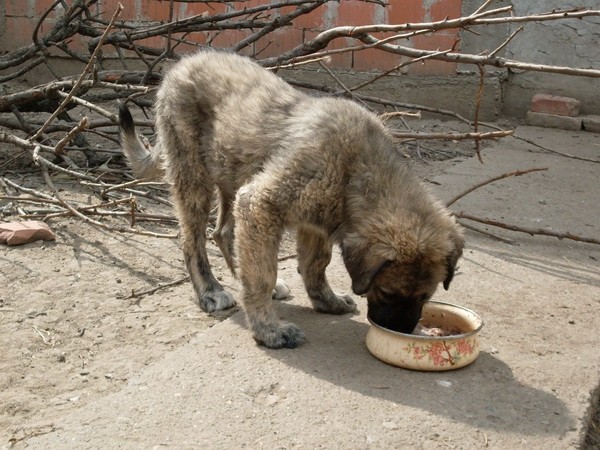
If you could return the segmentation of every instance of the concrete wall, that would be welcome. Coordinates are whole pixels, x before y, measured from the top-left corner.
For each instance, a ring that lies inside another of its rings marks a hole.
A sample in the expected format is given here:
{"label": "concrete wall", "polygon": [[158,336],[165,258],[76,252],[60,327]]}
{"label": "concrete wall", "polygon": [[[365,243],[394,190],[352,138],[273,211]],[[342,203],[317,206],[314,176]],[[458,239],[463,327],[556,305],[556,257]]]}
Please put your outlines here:
{"label": "concrete wall", "polygon": [[[594,17],[581,20],[575,19],[524,24],[524,28],[499,55],[510,59],[548,65],[600,69],[600,18]],[[600,114],[600,79],[569,76],[536,72],[508,71],[499,71],[506,76],[502,83],[503,91],[503,103],[502,112],[507,115],[523,118],[531,103],[532,96],[536,93],[548,93],[573,97],[581,101],[581,114]],[[461,33],[462,49],[474,53],[496,49],[520,24],[477,28],[480,36],[465,32]],[[541,2],[534,0],[516,0],[512,2],[494,2],[493,7],[512,4],[516,15],[523,15],[580,7],[595,9],[600,9],[599,0],[583,0],[574,2],[561,0],[552,0]],[[481,4],[481,0],[463,0],[463,14],[467,14],[475,10]],[[458,70],[465,72],[473,69],[461,65]]]}

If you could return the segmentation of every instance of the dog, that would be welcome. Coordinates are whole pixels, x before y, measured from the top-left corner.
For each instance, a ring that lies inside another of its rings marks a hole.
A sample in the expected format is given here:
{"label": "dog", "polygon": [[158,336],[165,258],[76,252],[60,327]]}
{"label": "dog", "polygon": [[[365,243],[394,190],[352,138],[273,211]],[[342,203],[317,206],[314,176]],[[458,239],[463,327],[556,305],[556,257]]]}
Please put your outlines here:
{"label": "dog", "polygon": [[215,50],[206,50],[180,60],[166,73],[155,98],[156,142],[154,149],[147,149],[136,135],[131,114],[125,106],[120,107],[120,133],[123,150],[136,176],[168,179],[180,226],[181,243],[186,265],[201,308],[208,312],[233,307],[235,300],[214,277],[206,253],[206,228],[214,191],[218,193],[219,214],[213,237],[229,267],[243,286],[243,306],[256,342],[270,348],[294,348],[305,342],[305,334],[294,324],[278,320],[271,295],[286,289],[277,279],[277,253],[284,229],[296,229],[298,269],[315,311],[332,314],[354,313],[358,307],[351,296],[334,294],[324,273],[331,259],[333,244],[339,244],[354,294],[367,297],[369,318],[384,327],[406,333],[412,332],[420,319],[423,306],[441,283],[448,289],[464,244],[462,230],[447,209],[436,200],[410,171],[397,150],[393,138],[378,117],[351,100],[331,97],[314,97],[300,91],[247,57]]}

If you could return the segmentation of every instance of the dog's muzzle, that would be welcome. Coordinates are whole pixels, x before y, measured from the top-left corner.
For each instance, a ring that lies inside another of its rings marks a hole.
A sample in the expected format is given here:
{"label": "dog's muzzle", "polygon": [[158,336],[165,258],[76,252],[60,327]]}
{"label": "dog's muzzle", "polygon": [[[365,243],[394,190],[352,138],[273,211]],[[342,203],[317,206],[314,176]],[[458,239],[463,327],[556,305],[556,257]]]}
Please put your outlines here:
{"label": "dog's muzzle", "polygon": [[403,298],[387,298],[375,301],[368,301],[368,316],[370,320],[381,326],[390,330],[408,334],[412,333],[421,318],[422,312],[423,304],[415,299]]}

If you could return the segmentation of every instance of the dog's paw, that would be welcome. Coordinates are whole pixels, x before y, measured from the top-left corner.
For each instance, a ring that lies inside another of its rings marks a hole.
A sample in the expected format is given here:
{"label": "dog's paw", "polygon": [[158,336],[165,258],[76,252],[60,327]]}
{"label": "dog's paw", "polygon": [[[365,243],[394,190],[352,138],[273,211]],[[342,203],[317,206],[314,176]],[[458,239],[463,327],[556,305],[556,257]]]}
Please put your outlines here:
{"label": "dog's paw", "polygon": [[339,315],[358,311],[357,310],[357,304],[350,295],[338,295],[334,294],[329,296],[317,297],[311,298],[314,309],[319,312]]}
{"label": "dog's paw", "polygon": [[236,305],[236,302],[231,294],[223,290],[211,290],[204,293],[200,299],[200,302],[199,302],[201,309],[207,312],[211,312],[228,309]]}
{"label": "dog's paw", "polygon": [[290,293],[291,292],[289,287],[286,282],[280,279],[277,279],[277,281],[272,293],[272,298],[275,300],[282,300],[288,297],[289,297]]}
{"label": "dog's paw", "polygon": [[305,343],[306,342],[306,338],[303,332],[293,323],[282,323],[268,325],[257,326],[254,331],[254,338],[258,344],[259,344],[272,349],[289,348],[295,348]]}

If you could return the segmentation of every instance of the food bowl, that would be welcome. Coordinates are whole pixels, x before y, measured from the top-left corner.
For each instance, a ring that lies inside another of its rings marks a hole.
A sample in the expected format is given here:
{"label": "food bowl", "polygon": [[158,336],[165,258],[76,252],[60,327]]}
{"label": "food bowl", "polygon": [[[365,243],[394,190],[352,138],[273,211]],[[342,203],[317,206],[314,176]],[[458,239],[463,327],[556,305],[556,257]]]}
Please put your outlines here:
{"label": "food bowl", "polygon": [[465,366],[473,362],[479,354],[480,348],[478,334],[484,325],[480,316],[471,310],[460,306],[442,302],[429,301],[424,307],[420,324],[425,327],[429,328],[433,327],[448,330],[451,334],[443,336],[430,336],[400,333],[380,326],[369,319],[371,326],[367,334],[366,343],[368,350],[377,358],[389,364],[404,368],[425,371],[441,371],[457,369]]}

